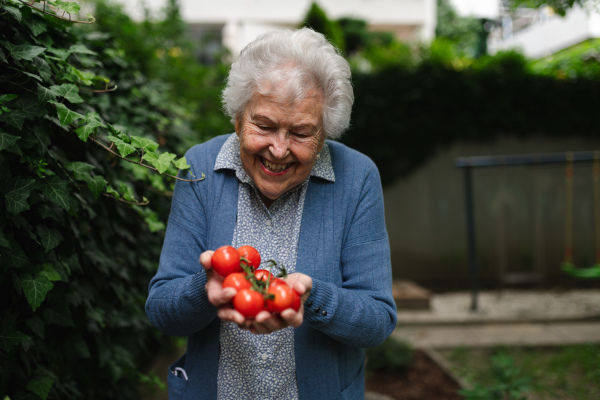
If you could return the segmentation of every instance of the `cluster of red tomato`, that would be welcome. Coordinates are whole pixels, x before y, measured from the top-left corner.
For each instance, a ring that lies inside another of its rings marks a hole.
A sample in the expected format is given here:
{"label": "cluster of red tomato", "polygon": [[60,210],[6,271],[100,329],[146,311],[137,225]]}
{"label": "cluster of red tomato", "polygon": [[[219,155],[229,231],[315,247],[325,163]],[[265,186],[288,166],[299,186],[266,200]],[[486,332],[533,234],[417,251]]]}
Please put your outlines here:
{"label": "cluster of red tomato", "polygon": [[[233,307],[246,318],[254,318],[260,311],[265,310],[275,313],[279,313],[286,309],[291,308],[298,312],[301,305],[300,295],[283,280],[275,276],[267,269],[258,269],[262,260],[258,251],[251,246],[243,246],[237,249],[231,246],[222,246],[215,251],[211,260],[212,268],[215,272],[224,277],[223,288],[231,287],[238,291],[233,299]],[[276,266],[275,261],[270,260],[271,266]],[[281,270],[285,276],[285,270]]]}

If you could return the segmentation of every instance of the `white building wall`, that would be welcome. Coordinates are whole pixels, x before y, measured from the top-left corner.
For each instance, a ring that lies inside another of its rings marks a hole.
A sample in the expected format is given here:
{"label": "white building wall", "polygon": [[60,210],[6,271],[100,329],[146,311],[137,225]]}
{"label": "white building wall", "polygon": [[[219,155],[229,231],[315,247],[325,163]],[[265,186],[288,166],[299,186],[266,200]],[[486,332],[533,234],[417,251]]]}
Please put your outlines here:
{"label": "white building wall", "polygon": [[[182,17],[187,23],[201,25],[225,25],[223,33],[224,43],[235,54],[259,34],[271,30],[297,26],[303,19],[310,7],[313,0],[179,0]],[[317,0],[317,4],[325,11],[329,18],[353,17],[365,20],[369,25],[380,26],[405,26],[416,27],[417,39],[428,41],[434,38],[437,12],[436,0]],[[135,2],[120,0],[133,18],[141,18],[140,7]],[[146,0],[146,5],[157,13],[164,5],[166,0]]]}
{"label": "white building wall", "polygon": [[541,58],[591,38],[600,37],[600,15],[577,7],[569,11],[564,18],[557,15],[552,15],[545,18],[541,18],[527,27],[503,38],[491,39],[488,43],[488,48],[491,54],[501,50],[518,49],[530,58]]}

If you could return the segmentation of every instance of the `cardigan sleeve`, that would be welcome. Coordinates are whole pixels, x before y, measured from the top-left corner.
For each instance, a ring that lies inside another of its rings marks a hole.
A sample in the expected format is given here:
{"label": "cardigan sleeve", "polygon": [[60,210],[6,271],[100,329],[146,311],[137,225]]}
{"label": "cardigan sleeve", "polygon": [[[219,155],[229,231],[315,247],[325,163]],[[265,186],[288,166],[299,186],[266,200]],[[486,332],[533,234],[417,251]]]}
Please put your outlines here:
{"label": "cardigan sleeve", "polygon": [[375,165],[369,160],[355,201],[349,201],[349,215],[339,257],[339,268],[341,272],[341,285],[325,280],[313,279],[313,288],[305,303],[305,320],[312,327],[345,344],[362,347],[369,347],[381,344],[391,333],[397,324],[397,314],[395,302],[392,295],[392,275],[389,242],[385,222],[383,195],[378,171]]}
{"label": "cardigan sleeve", "polygon": [[205,327],[217,317],[217,310],[208,300],[205,290],[205,286],[207,278],[204,270],[199,261],[200,254],[207,249],[207,218],[199,188],[200,182],[192,182],[176,181],[166,234],[157,273],[152,279],[149,286],[149,296],[146,302],[146,313],[153,326],[167,334],[177,336],[187,336]]}

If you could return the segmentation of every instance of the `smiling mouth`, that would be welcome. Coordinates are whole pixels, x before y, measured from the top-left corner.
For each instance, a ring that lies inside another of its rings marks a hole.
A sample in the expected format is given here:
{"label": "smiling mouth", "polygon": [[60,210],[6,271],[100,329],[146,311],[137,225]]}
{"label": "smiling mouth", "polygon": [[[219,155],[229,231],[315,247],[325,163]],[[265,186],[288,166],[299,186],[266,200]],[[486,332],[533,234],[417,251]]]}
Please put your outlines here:
{"label": "smiling mouth", "polygon": [[263,158],[261,158],[262,163],[265,168],[269,171],[275,173],[279,173],[284,171],[289,168],[292,164],[293,163],[286,163],[282,164],[276,163],[271,162]]}

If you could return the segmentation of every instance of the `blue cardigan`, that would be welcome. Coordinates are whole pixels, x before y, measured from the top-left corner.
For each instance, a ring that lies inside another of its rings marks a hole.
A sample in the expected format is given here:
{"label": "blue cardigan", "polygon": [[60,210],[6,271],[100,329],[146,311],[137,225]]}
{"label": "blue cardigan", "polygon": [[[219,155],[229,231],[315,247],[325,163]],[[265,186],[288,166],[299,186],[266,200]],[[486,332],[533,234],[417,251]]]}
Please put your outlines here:
{"label": "blue cardigan", "polygon": [[[312,277],[313,287],[305,303],[304,323],[295,330],[294,343],[299,399],[364,399],[364,348],[380,344],[392,333],[397,321],[396,308],[391,289],[392,283],[389,243],[384,218],[383,196],[377,168],[369,158],[337,142],[328,141],[335,177],[335,183],[311,177],[307,190],[298,247],[296,270]],[[195,175],[206,174],[205,180],[192,183],[177,181],[158,271],[150,283],[146,312],[151,322],[162,332],[176,336],[188,336],[187,353],[169,369],[169,399],[216,399],[220,325],[215,307],[209,303],[205,290],[206,276],[199,262],[199,255],[204,251],[231,243],[237,215],[238,182],[234,172],[226,170],[214,171],[215,159],[228,135],[224,135],[194,147],[185,155]],[[173,372],[178,366],[186,371],[188,380]]]}

